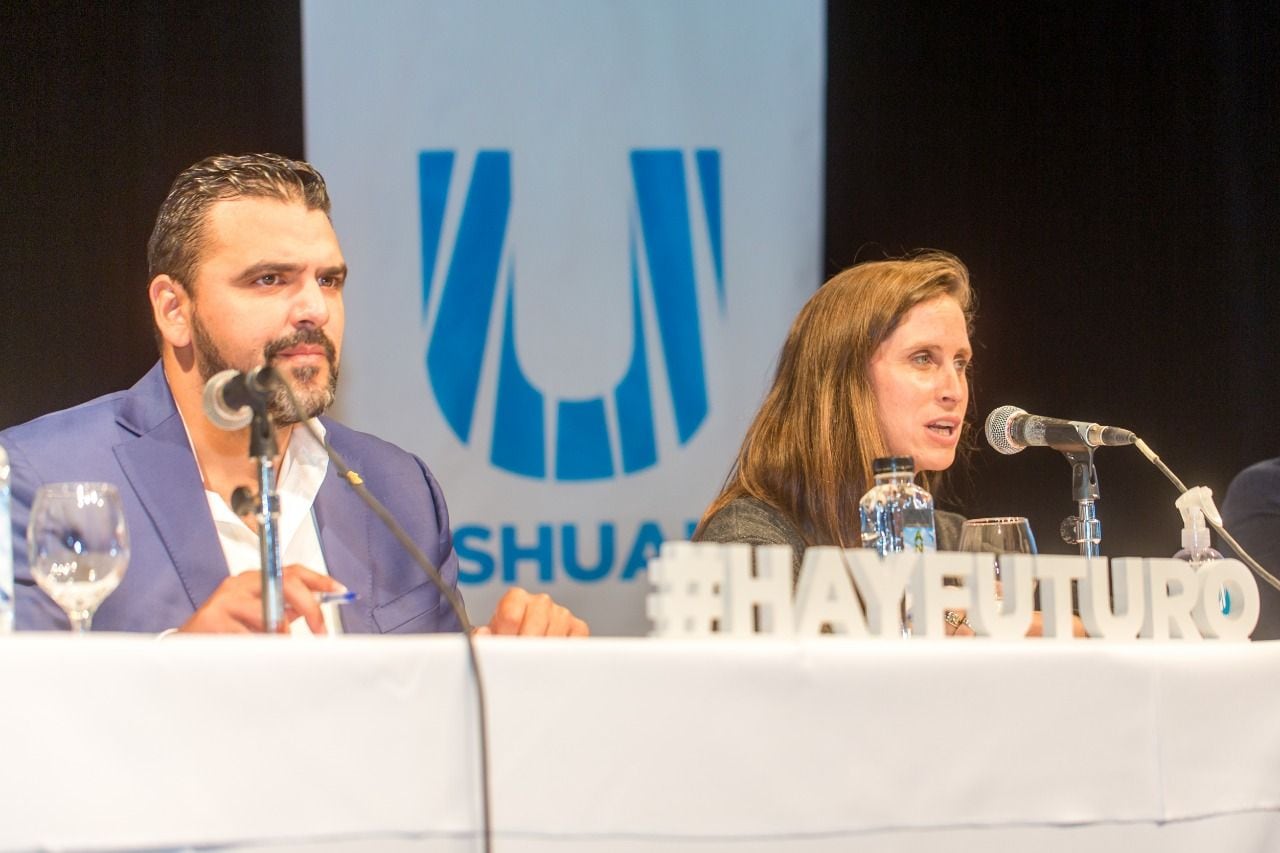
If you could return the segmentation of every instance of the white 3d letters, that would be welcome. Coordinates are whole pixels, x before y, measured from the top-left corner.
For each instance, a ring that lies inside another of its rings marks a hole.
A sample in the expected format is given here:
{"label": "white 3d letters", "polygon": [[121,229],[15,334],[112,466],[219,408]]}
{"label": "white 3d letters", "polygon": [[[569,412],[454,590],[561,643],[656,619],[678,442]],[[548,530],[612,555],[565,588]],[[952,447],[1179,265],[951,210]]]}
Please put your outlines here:
{"label": "white 3d letters", "polygon": [[688,542],[667,542],[662,545],[659,556],[650,560],[648,566],[649,579],[655,590],[647,598],[647,614],[654,625],[652,634],[658,636],[709,636],[723,617],[723,604],[720,587],[724,570],[718,547]]}
{"label": "white 3d letters", "polygon": [[1035,574],[1040,586],[1040,604],[1043,617],[1044,636],[1059,639],[1069,639],[1073,638],[1072,581],[1082,579],[1090,568],[1105,568],[1106,560],[1058,555],[1040,555],[1033,558],[1023,554],[1024,559],[1034,560]]}
{"label": "white 3d letters", "polygon": [[1024,638],[1031,623],[1034,611],[1034,584],[1033,563],[1028,560],[1017,560],[1018,555],[999,555],[1001,574],[1001,598],[997,599],[993,554],[982,553],[966,555],[975,560],[972,576],[971,599],[968,616],[976,633],[997,639],[1014,640]]}
{"label": "white 3d letters", "polygon": [[804,556],[795,598],[795,629],[797,634],[803,636],[820,634],[824,625],[829,625],[832,633],[860,637],[868,636],[867,624],[857,597],[851,575],[842,550],[833,546],[815,546],[806,549]]}
{"label": "white 3d letters", "polygon": [[723,632],[740,636],[760,632],[786,636],[793,632],[793,614],[791,598],[792,578],[792,549],[787,546],[763,546],[755,549],[755,571],[752,575],[752,547],[744,544],[731,544],[722,547],[725,563],[725,573],[722,588],[725,600]]}
{"label": "white 3d letters", "polygon": [[897,554],[883,559],[874,551],[867,549],[845,549],[845,555],[852,569],[855,581],[866,605],[867,625],[872,635],[887,639],[902,638],[902,609],[905,590],[915,563],[914,554]]}
{"label": "white 3d letters", "polygon": [[1109,584],[1105,561],[1093,560],[1093,569],[1081,583],[1079,592],[1081,617],[1087,632],[1092,637],[1114,640],[1132,640],[1137,636],[1142,624],[1145,611],[1143,600],[1144,577],[1140,560],[1122,558],[1111,561]]}
{"label": "white 3d letters", "polygon": [[882,558],[872,550],[816,546],[806,549],[793,600],[791,592],[793,565],[790,547],[735,544],[668,542],[649,563],[648,574],[654,590],[646,602],[655,637],[764,634],[814,636],[829,628],[832,635],[902,639],[904,600],[911,605],[914,636],[945,636],[945,610],[965,610],[976,634],[999,639],[1023,638],[1033,618],[1034,582],[1039,584],[1045,636],[1069,640],[1073,635],[1072,590],[1078,590],[1080,616],[1091,638],[1111,639],[1246,640],[1256,626],[1261,608],[1257,582],[1245,566],[1235,559],[1211,561],[1196,569],[1181,560],[1124,558],[1114,560],[1058,555],[999,554],[1004,599],[997,602],[992,554],[906,552]]}
{"label": "white 3d letters", "polygon": [[1143,560],[1145,577],[1144,600],[1146,610],[1140,636],[1160,640],[1172,638],[1198,640],[1202,638],[1191,614],[1197,598],[1199,584],[1190,563],[1170,558]]}
{"label": "white 3d letters", "polygon": [[[945,553],[929,554],[926,560],[924,554],[904,553],[899,557],[914,564],[911,574],[912,608],[912,634],[936,638],[946,637],[944,615],[946,610],[965,610],[969,607],[970,584],[974,563],[973,554]],[[959,585],[946,585],[947,580],[959,581]]]}
{"label": "white 3d letters", "polygon": [[[1260,600],[1256,579],[1244,564],[1234,559],[1207,561],[1196,572],[1199,588],[1192,616],[1203,636],[1236,641],[1247,640],[1257,623],[1260,613]],[[1228,612],[1224,614],[1221,595],[1225,589]]]}

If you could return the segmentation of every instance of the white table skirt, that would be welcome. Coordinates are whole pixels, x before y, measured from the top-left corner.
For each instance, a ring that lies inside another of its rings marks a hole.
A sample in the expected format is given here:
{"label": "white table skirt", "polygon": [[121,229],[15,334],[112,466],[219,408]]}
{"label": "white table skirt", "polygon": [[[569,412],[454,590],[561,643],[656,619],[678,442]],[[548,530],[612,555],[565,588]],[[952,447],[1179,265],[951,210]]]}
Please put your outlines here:
{"label": "white table skirt", "polygon": [[[1276,850],[1280,841],[1280,644],[931,641],[602,639],[573,641],[479,640],[489,702],[495,830],[498,851],[589,850],[947,850]],[[460,637],[344,638],[333,640],[20,636],[0,638],[0,849],[112,849],[226,846],[275,850],[480,850],[475,697]]]}

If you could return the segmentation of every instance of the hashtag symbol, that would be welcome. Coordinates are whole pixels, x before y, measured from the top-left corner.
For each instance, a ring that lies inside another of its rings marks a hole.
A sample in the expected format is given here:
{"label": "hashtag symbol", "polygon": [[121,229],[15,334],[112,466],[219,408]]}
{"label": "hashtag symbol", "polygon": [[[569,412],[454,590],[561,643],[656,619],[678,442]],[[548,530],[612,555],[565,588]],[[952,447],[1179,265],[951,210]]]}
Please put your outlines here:
{"label": "hashtag symbol", "polygon": [[651,636],[672,637],[703,636],[716,632],[723,619],[724,610],[721,589],[725,570],[723,560],[716,546],[682,542],[663,543],[660,556],[650,560],[647,573],[655,590],[647,598],[647,614],[654,624]]}

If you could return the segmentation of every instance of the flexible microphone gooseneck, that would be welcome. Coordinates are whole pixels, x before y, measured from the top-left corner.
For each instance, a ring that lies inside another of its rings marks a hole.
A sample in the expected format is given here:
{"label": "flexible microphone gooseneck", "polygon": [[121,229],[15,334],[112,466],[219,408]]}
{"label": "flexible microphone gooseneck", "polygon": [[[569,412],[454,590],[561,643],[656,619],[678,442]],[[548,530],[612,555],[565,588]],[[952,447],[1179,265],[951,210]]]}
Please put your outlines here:
{"label": "flexible microphone gooseneck", "polygon": [[477,704],[482,816],[483,850],[487,853],[492,851],[492,819],[487,707],[478,657],[472,634],[473,629],[461,601],[454,590],[444,582],[437,568],[380,501],[369,492],[359,474],[353,470],[319,431],[311,418],[307,417],[288,383],[281,381],[278,385],[285,390],[295,416],[322,447],[340,475],[373,513],[377,516],[443,595],[461,626],[467,649],[470,668],[473,675]]}
{"label": "flexible microphone gooseneck", "polygon": [[[1221,523],[1221,516],[1216,512],[1216,507],[1212,507],[1213,512],[1204,512],[1205,519],[1209,526],[1223,538],[1232,549],[1251,570],[1276,590],[1280,592],[1280,581],[1245,551]],[[1189,491],[1186,486],[1140,437],[1133,442],[1140,452],[1173,484],[1181,495]]]}

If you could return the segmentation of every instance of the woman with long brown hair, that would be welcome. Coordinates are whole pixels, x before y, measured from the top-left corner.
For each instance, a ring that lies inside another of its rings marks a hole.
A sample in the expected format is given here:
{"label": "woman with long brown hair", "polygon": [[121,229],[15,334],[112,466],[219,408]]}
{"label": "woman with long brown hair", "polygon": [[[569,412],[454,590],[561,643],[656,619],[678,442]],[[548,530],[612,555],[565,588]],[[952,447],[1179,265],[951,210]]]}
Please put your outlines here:
{"label": "woman with long brown hair", "polygon": [[[707,509],[693,538],[706,541],[792,545],[797,572],[804,547],[821,543],[853,547],[861,543],[857,503],[872,482],[872,460],[884,456],[912,456],[918,472],[940,472],[954,463],[966,420],[973,297],[967,267],[951,254],[929,250],[905,258],[862,263],[841,272],[822,285],[797,316],[784,343],[773,384],[752,423],[721,493]],[[936,521],[938,548],[954,549],[958,543],[963,517],[938,511]]]}

